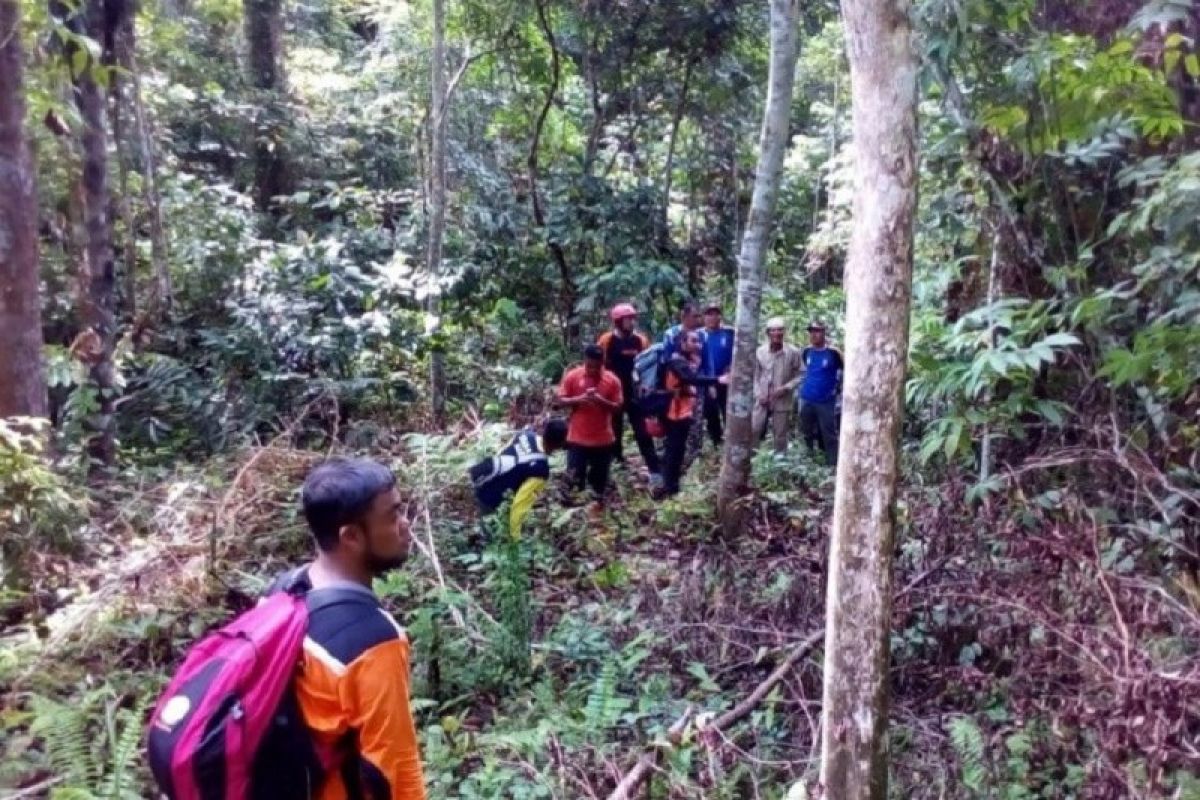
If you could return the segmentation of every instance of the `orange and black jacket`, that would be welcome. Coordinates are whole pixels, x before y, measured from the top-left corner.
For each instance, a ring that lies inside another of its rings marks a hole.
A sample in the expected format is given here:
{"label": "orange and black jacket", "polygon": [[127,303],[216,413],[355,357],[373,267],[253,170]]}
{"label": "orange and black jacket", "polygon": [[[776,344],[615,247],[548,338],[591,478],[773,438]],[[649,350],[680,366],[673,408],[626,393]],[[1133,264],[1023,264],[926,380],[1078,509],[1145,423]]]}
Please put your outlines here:
{"label": "orange and black jacket", "polygon": [[[311,590],[307,596],[310,615],[301,661],[293,689],[300,713],[318,751],[338,753],[334,767],[323,779],[314,797],[322,800],[422,800],[426,798],[419,750],[409,696],[410,644],[406,634],[368,588],[356,584],[340,583],[336,588]],[[337,591],[337,600],[330,602],[321,595],[328,591]]]}
{"label": "orange and black jacket", "polygon": [[700,375],[698,368],[699,364],[676,352],[667,362],[666,369],[665,388],[673,394],[667,413],[667,420],[678,421],[692,419],[698,398],[697,387],[706,387],[718,384],[718,377]]}
{"label": "orange and black jacket", "polygon": [[599,337],[597,342],[604,352],[605,358],[605,367],[616,375],[622,384],[623,395],[626,403],[632,403],[635,397],[633,382],[634,364],[638,355],[650,346],[649,339],[638,331],[625,335],[611,329]]}

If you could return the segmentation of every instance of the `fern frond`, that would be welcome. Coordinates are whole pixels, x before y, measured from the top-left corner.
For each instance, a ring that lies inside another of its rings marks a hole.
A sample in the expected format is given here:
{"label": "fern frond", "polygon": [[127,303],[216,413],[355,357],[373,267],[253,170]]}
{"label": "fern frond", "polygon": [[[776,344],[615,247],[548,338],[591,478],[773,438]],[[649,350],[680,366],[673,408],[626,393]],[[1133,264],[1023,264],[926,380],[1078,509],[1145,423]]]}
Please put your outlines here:
{"label": "fern frond", "polygon": [[37,696],[32,698],[31,705],[34,715],[29,731],[44,742],[49,763],[55,774],[63,778],[64,787],[93,787],[102,775],[93,748],[93,738],[89,729],[90,714],[94,704],[94,695],[90,695],[70,706],[48,698]]}
{"label": "fern frond", "polygon": [[152,700],[151,694],[144,694],[138,698],[132,708],[118,712],[116,716],[121,722],[120,731],[114,733],[110,744],[104,779],[101,784],[99,795],[103,800],[122,800],[126,797],[137,797],[136,792],[132,789],[133,781],[133,765],[138,754],[141,741],[144,720]]}
{"label": "fern frond", "polygon": [[974,720],[966,716],[953,719],[949,727],[950,739],[962,767],[962,781],[965,786],[975,792],[983,792],[987,782],[987,772],[985,760],[985,744],[982,732]]}
{"label": "fern frond", "polygon": [[584,709],[584,722],[587,729],[594,733],[606,730],[615,724],[630,705],[629,699],[618,695],[617,688],[619,677],[619,664],[615,657],[605,662],[588,696]]}
{"label": "fern frond", "polygon": [[51,796],[57,800],[122,800],[139,797],[134,784],[134,770],[140,746],[144,719],[153,698],[149,695],[139,696],[131,709],[121,709],[123,698],[114,696],[110,688],[106,686],[71,700],[70,705],[38,695],[31,699],[32,719],[29,730],[44,743],[49,765],[62,780]]}

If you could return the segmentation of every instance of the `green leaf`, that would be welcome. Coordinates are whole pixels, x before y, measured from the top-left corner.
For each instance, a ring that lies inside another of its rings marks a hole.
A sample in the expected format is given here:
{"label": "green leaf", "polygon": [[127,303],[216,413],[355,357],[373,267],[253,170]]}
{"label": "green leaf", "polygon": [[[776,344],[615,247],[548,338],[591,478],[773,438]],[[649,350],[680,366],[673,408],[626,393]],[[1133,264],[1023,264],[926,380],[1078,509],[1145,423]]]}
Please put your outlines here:
{"label": "green leaf", "polygon": [[1043,339],[1041,343],[1051,347],[1065,347],[1083,344],[1078,337],[1070,333],[1061,332],[1052,334]]}
{"label": "green leaf", "polygon": [[71,61],[71,70],[72,76],[77,78],[83,76],[87,68],[88,62],[88,54],[85,49],[78,47],[72,52]]}
{"label": "green leaf", "polygon": [[1069,407],[1054,401],[1043,400],[1037,402],[1035,407],[1039,415],[1052,425],[1060,427],[1064,424]]}
{"label": "green leaf", "polygon": [[926,435],[919,453],[919,458],[923,464],[927,464],[938,451],[942,444],[942,438],[932,432]]}
{"label": "green leaf", "polygon": [[964,424],[962,419],[955,419],[949,422],[950,433],[947,436],[944,445],[944,455],[947,460],[951,459],[959,449],[964,430]]}
{"label": "green leaf", "polygon": [[691,662],[687,667],[687,672],[700,681],[700,687],[703,691],[710,692],[716,692],[720,691],[720,687],[715,683],[707,671],[706,667],[701,662]]}

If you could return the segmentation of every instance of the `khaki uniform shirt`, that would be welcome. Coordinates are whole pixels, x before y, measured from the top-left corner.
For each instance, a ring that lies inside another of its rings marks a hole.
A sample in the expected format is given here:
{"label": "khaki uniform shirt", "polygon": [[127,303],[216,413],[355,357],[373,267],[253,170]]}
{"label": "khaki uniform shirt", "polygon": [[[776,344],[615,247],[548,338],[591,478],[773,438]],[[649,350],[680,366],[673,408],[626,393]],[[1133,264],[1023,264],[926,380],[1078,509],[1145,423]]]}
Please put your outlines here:
{"label": "khaki uniform shirt", "polygon": [[801,379],[804,367],[801,349],[785,343],[779,351],[771,351],[769,343],[759,347],[756,353],[756,371],[754,389],[756,403],[768,398],[781,389],[787,389],[783,396],[774,400],[771,406],[772,410],[781,411],[789,411],[794,403],[792,396]]}

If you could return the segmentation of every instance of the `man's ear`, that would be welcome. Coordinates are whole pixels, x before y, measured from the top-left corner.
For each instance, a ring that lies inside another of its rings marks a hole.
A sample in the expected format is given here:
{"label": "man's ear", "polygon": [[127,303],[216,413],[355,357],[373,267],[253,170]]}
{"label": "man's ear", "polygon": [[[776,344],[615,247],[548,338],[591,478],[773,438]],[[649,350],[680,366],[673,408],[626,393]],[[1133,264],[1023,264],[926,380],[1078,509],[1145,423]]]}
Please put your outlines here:
{"label": "man's ear", "polygon": [[344,525],[339,528],[339,541],[352,552],[358,553],[363,551],[366,545],[365,532],[361,526],[357,524],[352,523]]}

